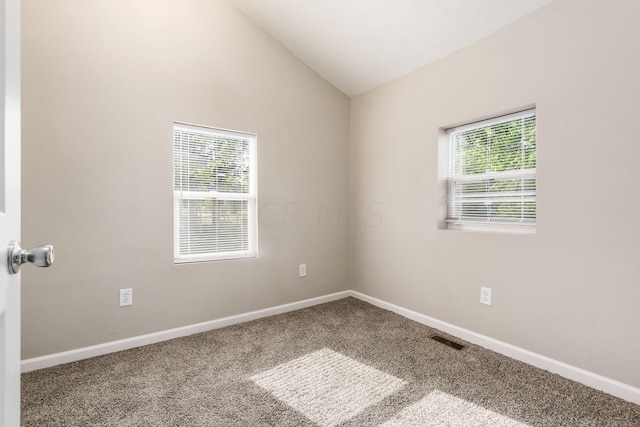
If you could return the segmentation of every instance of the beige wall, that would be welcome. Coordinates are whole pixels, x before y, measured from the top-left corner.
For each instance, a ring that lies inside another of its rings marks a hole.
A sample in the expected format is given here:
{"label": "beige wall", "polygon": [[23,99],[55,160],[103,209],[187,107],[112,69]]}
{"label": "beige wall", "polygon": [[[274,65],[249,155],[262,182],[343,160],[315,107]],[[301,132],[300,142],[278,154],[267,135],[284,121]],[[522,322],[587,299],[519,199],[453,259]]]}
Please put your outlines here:
{"label": "beige wall", "polygon": [[[637,191],[640,150],[637,127],[640,110],[640,1],[560,0],[453,55],[352,100],[351,118],[350,169],[354,227],[350,234],[350,281],[358,291],[634,386],[640,386],[640,370],[638,366],[640,319],[640,198]],[[538,107],[538,225],[536,235],[510,235],[438,230],[437,137],[439,128],[532,104]],[[493,287],[493,307],[479,304],[480,286]],[[381,221],[373,222],[367,210],[374,203],[381,207]]]}
{"label": "beige wall", "polygon": [[[47,271],[28,267],[23,272],[23,359],[204,321],[351,288],[495,338],[638,387],[640,372],[637,368],[640,285],[640,222],[634,220],[640,205],[636,194],[637,116],[640,109],[640,42],[637,32],[640,3],[628,1],[560,0],[462,51],[357,98],[350,101],[231,8],[216,1],[99,0],[90,2],[25,0],[23,6],[23,246],[50,242],[56,245],[56,265]],[[171,128],[173,120],[257,132],[259,160],[260,259],[174,266],[172,255]],[[439,128],[536,103],[538,114],[538,228],[535,236],[438,231],[437,138]],[[134,288],[134,306],[118,308],[119,288]],[[479,286],[493,287],[494,306],[479,305]],[[297,278],[297,264],[307,262],[309,278]],[[348,203],[352,208],[348,243],[346,217]]]}
{"label": "beige wall", "polygon": [[[349,99],[226,4],[209,0],[170,1],[146,0],[43,1],[25,0],[23,6],[23,246],[53,242],[56,252],[55,265],[48,270],[31,268],[23,269],[23,359],[214,319],[348,289],[347,240]],[[258,259],[174,266],[172,226],[172,121],[181,121],[253,132],[258,134],[260,228]],[[134,306],[118,308],[118,289],[132,287]],[[308,278],[298,279],[298,263],[308,263]]]}

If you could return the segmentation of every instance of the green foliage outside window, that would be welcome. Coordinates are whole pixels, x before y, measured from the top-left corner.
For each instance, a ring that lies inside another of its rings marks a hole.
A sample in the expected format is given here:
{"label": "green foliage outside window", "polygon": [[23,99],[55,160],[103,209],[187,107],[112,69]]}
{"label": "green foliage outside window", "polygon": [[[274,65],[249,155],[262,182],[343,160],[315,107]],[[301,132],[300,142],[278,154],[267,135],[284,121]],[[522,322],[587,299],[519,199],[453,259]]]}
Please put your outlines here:
{"label": "green foliage outside window", "polygon": [[180,200],[178,207],[180,235],[180,254],[198,254],[216,252],[246,251],[249,247],[248,225],[249,217],[248,200],[228,199],[233,194],[248,194],[250,189],[250,143],[247,139],[177,130],[174,135],[174,191],[202,193],[201,198],[197,195]]}
{"label": "green foliage outside window", "polygon": [[[536,221],[536,204],[535,200],[536,186],[535,170],[536,166],[536,115],[529,115],[514,120],[453,132],[452,175],[450,186],[450,197],[449,218],[454,219],[481,220],[491,219],[529,221]],[[478,179],[472,179],[476,174]]]}

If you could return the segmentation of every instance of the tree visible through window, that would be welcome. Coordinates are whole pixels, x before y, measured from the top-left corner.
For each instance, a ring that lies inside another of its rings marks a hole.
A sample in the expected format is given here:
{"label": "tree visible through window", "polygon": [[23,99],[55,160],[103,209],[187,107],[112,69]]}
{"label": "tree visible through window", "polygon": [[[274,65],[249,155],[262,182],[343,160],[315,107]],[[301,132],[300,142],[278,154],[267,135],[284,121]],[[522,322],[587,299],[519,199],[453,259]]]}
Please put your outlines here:
{"label": "tree visible through window", "polygon": [[499,226],[510,225],[523,226],[533,230],[536,223],[536,118],[535,109],[455,128],[448,129],[449,143],[448,203],[447,220],[450,228],[465,228],[465,225],[492,225]]}
{"label": "tree visible through window", "polygon": [[181,124],[174,124],[174,258],[176,262],[183,262],[253,257],[257,256],[256,207],[256,135]]}

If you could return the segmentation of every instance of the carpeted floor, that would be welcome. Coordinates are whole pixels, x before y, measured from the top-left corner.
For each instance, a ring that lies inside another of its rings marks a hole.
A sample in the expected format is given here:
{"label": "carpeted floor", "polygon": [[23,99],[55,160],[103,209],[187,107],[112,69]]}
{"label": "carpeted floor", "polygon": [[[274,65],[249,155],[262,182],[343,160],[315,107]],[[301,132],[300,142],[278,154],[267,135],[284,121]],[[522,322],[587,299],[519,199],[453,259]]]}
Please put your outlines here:
{"label": "carpeted floor", "polygon": [[630,403],[473,345],[458,351],[428,338],[435,330],[352,298],[342,300],[222,329],[25,374],[22,378],[22,425],[30,426],[398,426],[640,426],[640,406]]}

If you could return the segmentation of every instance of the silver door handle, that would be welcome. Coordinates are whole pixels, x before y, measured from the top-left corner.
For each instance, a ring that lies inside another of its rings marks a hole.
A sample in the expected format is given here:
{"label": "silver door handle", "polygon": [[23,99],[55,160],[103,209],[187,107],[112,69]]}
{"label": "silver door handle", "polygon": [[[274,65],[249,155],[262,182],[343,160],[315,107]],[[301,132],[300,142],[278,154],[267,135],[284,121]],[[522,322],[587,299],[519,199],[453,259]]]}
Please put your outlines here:
{"label": "silver door handle", "polygon": [[52,245],[45,245],[37,247],[27,251],[22,249],[18,241],[10,241],[7,251],[7,261],[9,274],[15,274],[19,272],[21,265],[27,262],[31,263],[39,267],[48,267],[54,262],[54,251]]}

